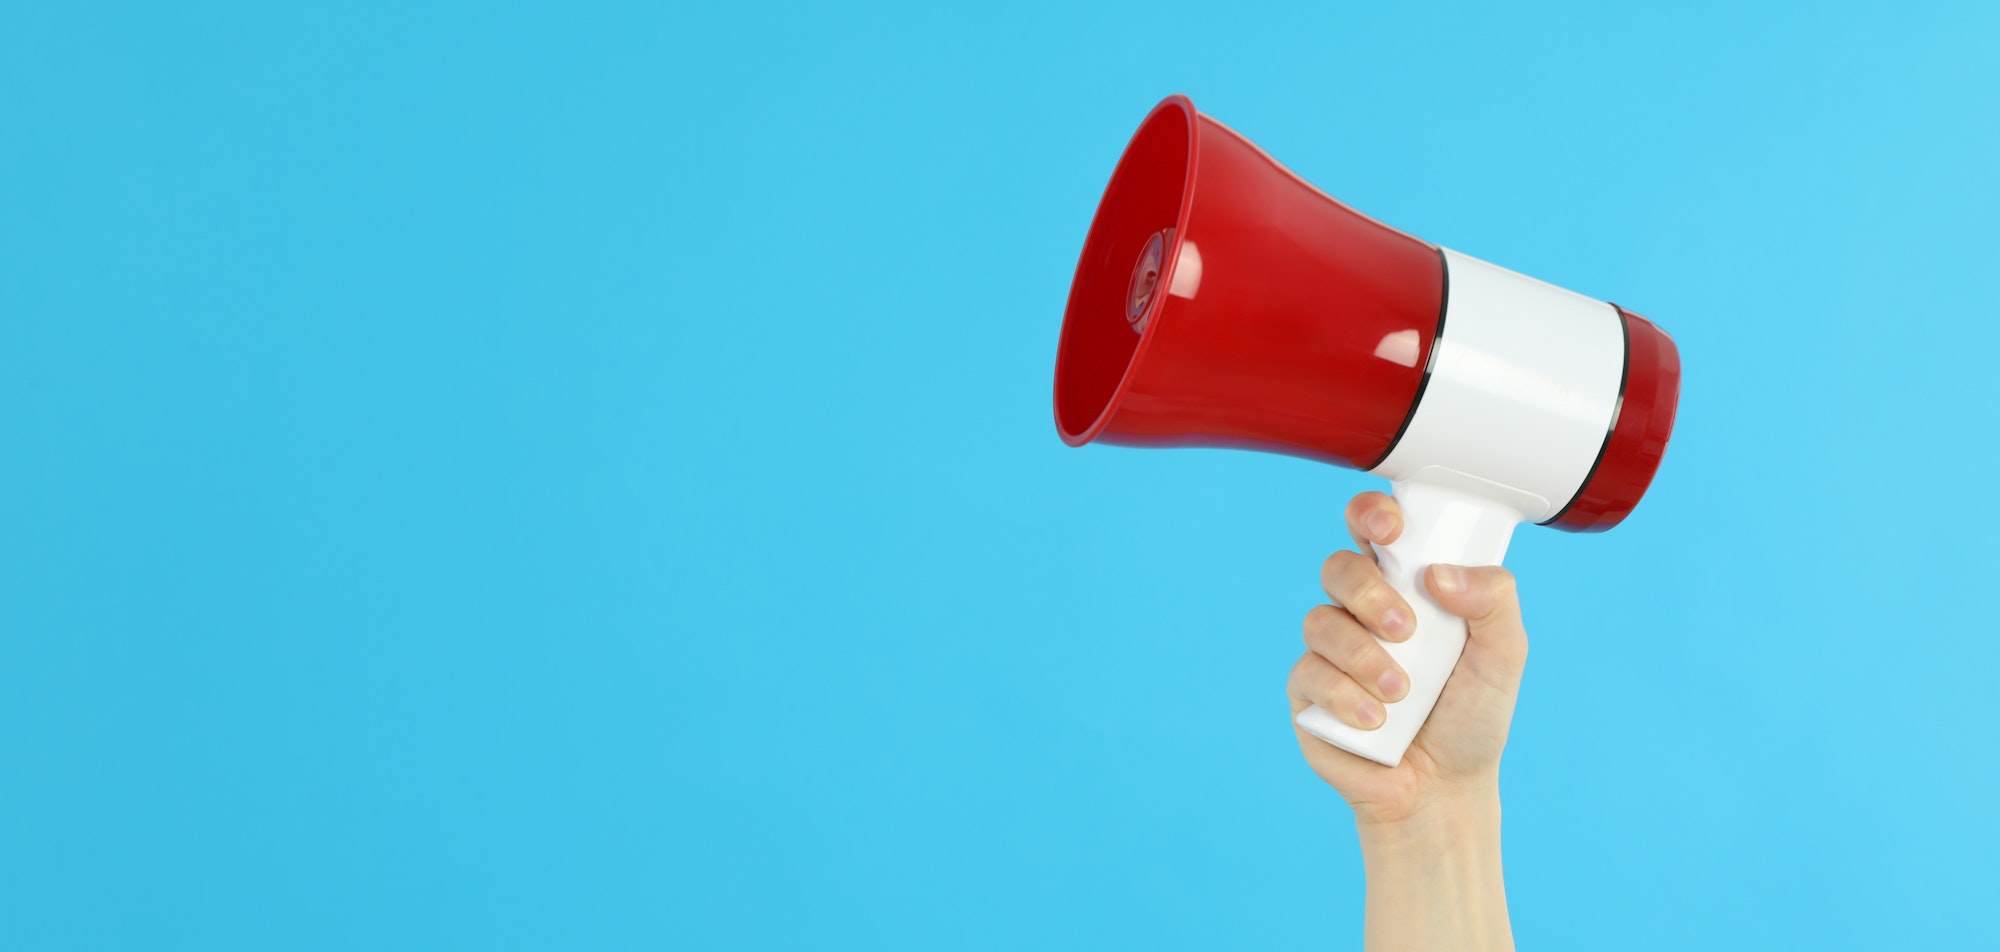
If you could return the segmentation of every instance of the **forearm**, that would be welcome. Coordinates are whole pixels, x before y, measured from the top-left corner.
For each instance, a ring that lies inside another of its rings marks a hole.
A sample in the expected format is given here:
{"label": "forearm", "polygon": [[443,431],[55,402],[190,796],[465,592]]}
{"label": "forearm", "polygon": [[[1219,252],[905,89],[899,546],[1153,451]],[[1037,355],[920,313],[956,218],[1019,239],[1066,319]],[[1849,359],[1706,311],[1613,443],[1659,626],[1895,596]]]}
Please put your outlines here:
{"label": "forearm", "polygon": [[1513,949],[1501,865],[1500,805],[1496,786],[1429,805],[1411,817],[1388,822],[1362,820],[1358,825],[1367,881],[1365,947],[1370,952],[1402,952],[1440,950],[1455,952],[1495,952]]}

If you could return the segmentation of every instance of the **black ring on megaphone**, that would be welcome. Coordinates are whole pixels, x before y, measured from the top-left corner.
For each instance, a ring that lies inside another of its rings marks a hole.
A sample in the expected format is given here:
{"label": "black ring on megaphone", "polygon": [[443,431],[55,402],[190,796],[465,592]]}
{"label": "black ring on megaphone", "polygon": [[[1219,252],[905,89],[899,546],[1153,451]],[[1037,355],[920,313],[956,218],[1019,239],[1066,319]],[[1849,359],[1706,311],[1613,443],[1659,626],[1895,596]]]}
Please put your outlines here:
{"label": "black ring on megaphone", "polygon": [[1553,517],[1537,525],[1549,526],[1564,518],[1589,488],[1606,456],[1624,406],[1631,367],[1631,329],[1622,309],[1614,304],[1609,304],[1620,328],[1624,347],[1623,364],[1618,393],[1602,444],[1585,477],[1570,500]]}
{"label": "black ring on megaphone", "polygon": [[1387,459],[1398,445],[1417,414],[1432,374],[1444,334],[1446,315],[1449,306],[1450,280],[1449,268],[1443,248],[1436,248],[1442,274],[1440,302],[1437,324],[1421,378],[1405,417],[1382,454],[1366,466],[1360,468],[1364,471],[1371,471]]}

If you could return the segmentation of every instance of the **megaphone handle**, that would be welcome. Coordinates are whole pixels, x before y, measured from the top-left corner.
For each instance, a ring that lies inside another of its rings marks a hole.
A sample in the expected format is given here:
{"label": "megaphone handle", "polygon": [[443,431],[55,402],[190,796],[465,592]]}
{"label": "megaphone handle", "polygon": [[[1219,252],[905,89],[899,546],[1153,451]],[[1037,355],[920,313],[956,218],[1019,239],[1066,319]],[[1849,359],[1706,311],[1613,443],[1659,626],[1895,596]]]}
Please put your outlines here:
{"label": "megaphone handle", "polygon": [[1519,510],[1464,487],[1427,480],[1419,477],[1394,483],[1393,493],[1403,512],[1403,531],[1394,544],[1375,547],[1385,579],[1410,604],[1416,621],[1414,634],[1403,643],[1380,642],[1410,678],[1410,692],[1401,700],[1386,706],[1386,723],[1372,731],[1351,727],[1316,705],[1306,708],[1294,718],[1301,729],[1348,752],[1391,767],[1398,764],[1435,705],[1462,652],[1468,634],[1464,620],[1444,610],[1430,595],[1422,579],[1426,568],[1434,563],[1474,566],[1501,564],[1514,527],[1524,520]]}

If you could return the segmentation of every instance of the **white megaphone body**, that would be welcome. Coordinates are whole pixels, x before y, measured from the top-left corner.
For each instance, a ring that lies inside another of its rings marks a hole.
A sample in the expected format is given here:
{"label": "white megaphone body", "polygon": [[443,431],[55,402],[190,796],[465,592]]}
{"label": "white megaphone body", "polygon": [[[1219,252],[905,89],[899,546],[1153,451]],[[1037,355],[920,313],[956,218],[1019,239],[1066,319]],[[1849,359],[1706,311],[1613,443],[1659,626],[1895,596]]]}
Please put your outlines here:
{"label": "white megaphone body", "polygon": [[1297,715],[1300,726],[1329,743],[1382,764],[1396,765],[1428,716],[1465,645],[1466,627],[1429,598],[1420,575],[1429,564],[1498,565],[1516,525],[1534,523],[1576,531],[1606,530],[1626,517],[1647,490],[1671,434],[1679,390],[1680,358],[1671,338],[1639,315],[1414,238],[1358,214],[1312,186],[1177,95],[1156,106],[1132,139],[1113,174],[1085,242],[1065,314],[1056,369],[1054,415],[1063,440],[1147,446],[1228,446],[1298,455],[1385,476],[1403,511],[1404,533],[1378,552],[1385,578],[1415,610],[1415,632],[1406,642],[1382,644],[1410,677],[1410,690],[1375,731],[1349,727],[1315,705]]}

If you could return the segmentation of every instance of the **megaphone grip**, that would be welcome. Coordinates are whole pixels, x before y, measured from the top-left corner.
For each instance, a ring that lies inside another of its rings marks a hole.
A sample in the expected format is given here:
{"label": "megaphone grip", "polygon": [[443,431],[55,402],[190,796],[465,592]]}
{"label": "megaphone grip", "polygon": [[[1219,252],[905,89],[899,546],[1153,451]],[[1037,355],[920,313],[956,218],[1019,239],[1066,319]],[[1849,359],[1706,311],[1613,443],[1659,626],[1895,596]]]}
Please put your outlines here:
{"label": "megaphone grip", "polygon": [[1430,468],[1416,478],[1395,483],[1393,493],[1402,510],[1403,530],[1395,543],[1375,548],[1385,579],[1411,606],[1416,624],[1414,634],[1402,643],[1380,642],[1409,677],[1410,691],[1402,700],[1386,705],[1386,721],[1373,731],[1351,727],[1315,704],[1297,714],[1296,723],[1313,736],[1363,758],[1391,767],[1398,764],[1434,708],[1456,666],[1468,635],[1465,621],[1447,611],[1432,598],[1423,582],[1424,569],[1435,563],[1474,566],[1501,564],[1514,527],[1525,519],[1513,506],[1450,484],[1455,474]]}

